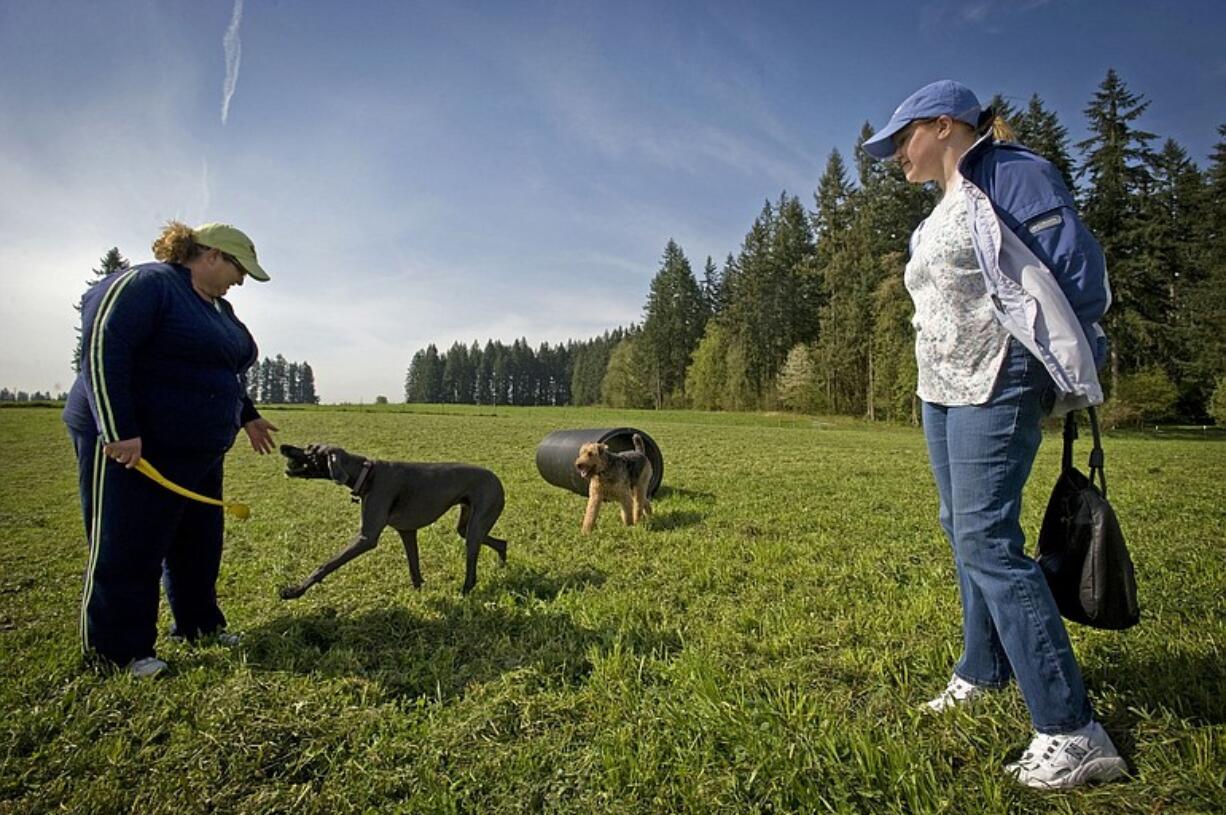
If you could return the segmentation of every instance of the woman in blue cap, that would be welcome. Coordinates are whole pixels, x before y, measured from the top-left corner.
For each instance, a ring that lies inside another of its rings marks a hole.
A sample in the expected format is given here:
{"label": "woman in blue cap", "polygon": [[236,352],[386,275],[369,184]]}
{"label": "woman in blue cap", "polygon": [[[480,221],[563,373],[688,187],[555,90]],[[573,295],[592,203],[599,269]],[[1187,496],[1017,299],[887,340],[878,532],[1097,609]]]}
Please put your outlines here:
{"label": "woman in blue cap", "polygon": [[1102,402],[1097,366],[1106,354],[1105,336],[1098,325],[1111,300],[1102,250],[1077,216],[1073,198],[1052,164],[1009,139],[1012,135],[965,85],[946,80],[927,85],[908,97],[863,148],[872,158],[897,160],[909,183],[936,183],[943,197],[914,233],[904,279],[915,305],[916,353],[925,435],[940,500],[940,521],[953,547],[963,611],[963,653],[945,690],[926,706],[937,711],[965,704],[1015,678],[1029,709],[1036,734],[1022,757],[1005,768],[1023,784],[1041,788],[1064,788],[1119,777],[1126,768],[1107,733],[1095,720],[1065,627],[1040,568],[1026,553],[1019,519],[1022,491],[1041,440],[1043,417]]}
{"label": "woman in blue cap", "polygon": [[211,635],[225,645],[238,640],[226,631],[215,588],[223,548],[222,509],[185,500],[132,469],[145,456],[175,484],[220,499],[225,455],[241,426],[258,454],[272,451],[274,427],[257,413],[245,391],[244,374],[257,358],[256,344],[223,295],[249,278],[268,281],[248,236],[226,224],[207,224],[194,228],[171,221],[152,245],[157,260],[110,276],[89,289],[82,301],[82,368],[63,414],[77,450],[82,502],[90,544],[80,622],[83,648],[141,677],[154,676],[168,668],[155,654],[159,574],[163,579],[174,620],[174,633],[189,640]]}

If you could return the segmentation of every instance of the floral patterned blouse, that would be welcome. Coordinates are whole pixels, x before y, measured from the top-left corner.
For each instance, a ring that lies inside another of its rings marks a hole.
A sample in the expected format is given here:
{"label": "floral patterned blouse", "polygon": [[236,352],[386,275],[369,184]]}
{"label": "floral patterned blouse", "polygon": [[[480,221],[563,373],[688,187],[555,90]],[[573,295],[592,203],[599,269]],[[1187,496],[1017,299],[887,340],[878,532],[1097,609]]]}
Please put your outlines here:
{"label": "floral patterned blouse", "polygon": [[989,399],[1007,351],[1009,335],[992,314],[985,284],[973,247],[965,199],[953,184],[919,228],[905,272],[905,284],[915,304],[916,355],[918,366],[917,395],[926,402],[947,406],[981,405]]}

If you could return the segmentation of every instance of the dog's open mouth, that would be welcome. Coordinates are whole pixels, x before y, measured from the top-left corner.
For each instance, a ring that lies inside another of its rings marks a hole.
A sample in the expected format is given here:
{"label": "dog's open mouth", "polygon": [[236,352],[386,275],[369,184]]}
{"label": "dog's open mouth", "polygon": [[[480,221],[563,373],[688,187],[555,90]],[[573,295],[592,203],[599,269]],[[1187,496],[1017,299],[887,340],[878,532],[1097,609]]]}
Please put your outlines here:
{"label": "dog's open mouth", "polygon": [[588,478],[589,476],[590,468],[583,464],[576,464],[576,469],[582,478]]}
{"label": "dog's open mouth", "polygon": [[280,451],[287,460],[285,474],[292,478],[329,478],[326,456],[322,453],[308,449],[299,448],[283,443],[280,447]]}

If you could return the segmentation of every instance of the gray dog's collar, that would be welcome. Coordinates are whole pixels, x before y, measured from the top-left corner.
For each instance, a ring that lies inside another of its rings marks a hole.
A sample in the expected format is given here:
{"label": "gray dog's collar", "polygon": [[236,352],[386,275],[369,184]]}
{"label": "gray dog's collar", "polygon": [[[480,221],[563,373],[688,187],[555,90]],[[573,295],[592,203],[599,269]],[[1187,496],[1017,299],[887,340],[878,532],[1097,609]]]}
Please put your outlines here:
{"label": "gray dog's collar", "polygon": [[374,462],[366,458],[362,463],[361,470],[351,488],[351,499],[355,502],[359,502],[369,490],[372,483],[370,476],[373,470]]}

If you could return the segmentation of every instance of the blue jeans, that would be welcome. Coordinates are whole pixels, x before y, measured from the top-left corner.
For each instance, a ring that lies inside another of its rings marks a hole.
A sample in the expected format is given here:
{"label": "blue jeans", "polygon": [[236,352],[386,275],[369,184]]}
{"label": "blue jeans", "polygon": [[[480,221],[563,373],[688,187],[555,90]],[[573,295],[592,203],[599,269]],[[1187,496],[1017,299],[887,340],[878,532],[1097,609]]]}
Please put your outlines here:
{"label": "blue jeans", "polygon": [[1049,734],[1069,732],[1087,724],[1092,715],[1078,664],[1052,594],[1037,563],[1024,553],[1024,536],[1019,520],[1023,489],[1041,440],[1041,423],[1054,400],[1054,385],[1044,367],[1013,339],[990,399],[983,405],[952,407],[923,403],[923,421],[931,464],[940,497],[940,521],[953,548],[963,609],[963,653],[954,673],[975,685],[999,687],[1016,677],[1036,730]]}

